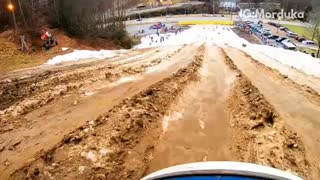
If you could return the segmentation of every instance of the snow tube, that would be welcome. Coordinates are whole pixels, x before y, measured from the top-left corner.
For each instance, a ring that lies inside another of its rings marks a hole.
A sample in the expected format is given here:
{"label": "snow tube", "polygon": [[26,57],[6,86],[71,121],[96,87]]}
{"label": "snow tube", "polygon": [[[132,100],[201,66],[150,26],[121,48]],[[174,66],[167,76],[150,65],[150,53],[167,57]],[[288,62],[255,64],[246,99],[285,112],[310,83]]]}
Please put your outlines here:
{"label": "snow tube", "polygon": [[53,35],[49,32],[45,32],[41,37],[42,40],[47,40],[48,39]]}
{"label": "snow tube", "polygon": [[286,172],[280,170],[265,166],[247,163],[233,162],[198,162],[200,163],[195,163],[180,165],[164,169],[153,173],[141,179],[144,180],[163,180],[161,179],[170,180],[230,180],[258,180],[265,179],[288,180],[302,180],[301,178]]}

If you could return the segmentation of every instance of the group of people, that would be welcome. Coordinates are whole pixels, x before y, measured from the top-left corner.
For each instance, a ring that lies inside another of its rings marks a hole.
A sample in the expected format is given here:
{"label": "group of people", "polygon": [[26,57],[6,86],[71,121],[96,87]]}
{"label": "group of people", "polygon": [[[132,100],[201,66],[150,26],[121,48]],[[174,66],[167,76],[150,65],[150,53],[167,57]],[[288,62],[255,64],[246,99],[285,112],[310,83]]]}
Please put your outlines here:
{"label": "group of people", "polygon": [[[159,43],[166,42],[164,41],[169,39],[169,35],[163,36],[165,35],[160,35],[160,34],[156,36],[151,35],[150,37],[149,35],[150,41],[149,45],[151,46],[153,43],[156,43],[161,42]],[[156,37],[159,37],[159,39],[156,39]]]}

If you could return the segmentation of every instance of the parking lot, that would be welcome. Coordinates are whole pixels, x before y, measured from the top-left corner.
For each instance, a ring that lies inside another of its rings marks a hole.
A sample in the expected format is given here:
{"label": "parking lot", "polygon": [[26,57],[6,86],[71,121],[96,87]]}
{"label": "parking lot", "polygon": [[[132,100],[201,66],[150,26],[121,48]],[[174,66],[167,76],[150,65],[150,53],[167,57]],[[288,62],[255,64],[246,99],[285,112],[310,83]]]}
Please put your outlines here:
{"label": "parking lot", "polygon": [[288,37],[286,32],[284,31],[282,31],[278,28],[274,26],[270,25],[266,23],[264,25],[265,28],[270,29],[273,34],[276,35],[283,37],[287,37],[289,39],[295,44],[299,47],[303,47],[317,50],[317,46],[315,45],[308,45],[304,44],[301,42],[300,42],[294,38],[290,37]]}
{"label": "parking lot", "polygon": [[266,23],[262,23],[264,22],[260,21],[256,23],[250,21],[246,21],[238,24],[242,29],[250,34],[257,36],[264,44],[272,46],[296,51],[297,50],[309,54],[314,57],[315,57],[317,53],[317,46],[314,42],[309,39],[300,36],[286,27],[282,27],[280,24],[272,22]]}

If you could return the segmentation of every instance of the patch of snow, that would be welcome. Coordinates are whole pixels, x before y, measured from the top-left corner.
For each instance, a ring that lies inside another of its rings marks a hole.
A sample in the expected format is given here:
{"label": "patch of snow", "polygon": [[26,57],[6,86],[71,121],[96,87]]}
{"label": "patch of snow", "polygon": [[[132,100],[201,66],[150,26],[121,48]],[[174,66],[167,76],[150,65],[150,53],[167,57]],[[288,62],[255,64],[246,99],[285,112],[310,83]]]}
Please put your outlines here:
{"label": "patch of snow", "polygon": [[83,59],[97,59],[102,60],[100,59],[110,58],[116,56],[120,51],[120,53],[123,51],[105,50],[96,51],[86,50],[75,50],[74,52],[62,55],[59,55],[49,60],[46,64],[51,65],[59,64],[59,63],[71,61],[77,61]]}
{"label": "patch of snow", "polygon": [[96,151],[89,151],[86,156],[87,159],[93,161],[91,162],[96,162],[97,160],[97,156],[95,152]]}
{"label": "patch of snow", "polygon": [[86,96],[90,96],[94,95],[94,92],[85,92],[84,96],[85,95]]}
{"label": "patch of snow", "polygon": [[80,174],[84,174],[83,173],[86,167],[84,166],[79,166],[78,169]]}
{"label": "patch of snow", "polygon": [[99,154],[102,156],[106,156],[108,154],[112,152],[110,149],[103,148],[99,150]]}
{"label": "patch of snow", "polygon": [[91,126],[95,125],[95,122],[94,121],[90,121],[89,124],[89,125],[93,125]]}
{"label": "patch of snow", "polygon": [[[252,56],[256,56],[259,54],[269,57],[269,60],[277,62],[279,66],[287,66],[290,68],[294,68],[303,72],[309,75],[320,77],[320,60],[313,57],[307,54],[297,51],[286,50],[286,49],[263,45],[252,44],[244,39],[240,37],[231,30],[230,27],[222,26],[213,26],[208,25],[204,26],[193,26],[189,29],[177,34],[171,33],[164,35],[163,34],[157,35],[151,35],[141,38],[141,44],[136,46],[136,48],[145,48],[167,46],[165,47],[171,46],[188,44],[197,43],[195,44],[208,43],[217,45],[221,47],[225,47],[226,45],[240,49]],[[161,37],[164,37],[164,41],[160,42]],[[246,47],[242,47],[243,43],[247,45]]]}
{"label": "patch of snow", "polygon": [[66,51],[70,48],[65,47],[62,47],[62,51]]}

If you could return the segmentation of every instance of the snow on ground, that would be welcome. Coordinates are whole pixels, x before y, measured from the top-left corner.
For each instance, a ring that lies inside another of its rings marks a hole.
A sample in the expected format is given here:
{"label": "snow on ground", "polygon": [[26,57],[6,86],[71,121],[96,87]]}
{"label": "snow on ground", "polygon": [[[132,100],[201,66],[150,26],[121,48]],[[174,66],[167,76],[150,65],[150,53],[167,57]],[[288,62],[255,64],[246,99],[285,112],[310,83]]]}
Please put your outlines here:
{"label": "snow on ground", "polygon": [[[177,34],[172,33],[164,35],[163,34],[146,36],[141,39],[141,44],[135,47],[138,48],[144,48],[164,46],[170,46],[187,44],[198,43],[212,43],[221,46],[229,45],[229,46],[237,48],[245,52],[254,57],[260,54],[269,57],[270,60],[277,62],[283,65],[289,66],[304,72],[309,75],[320,77],[320,60],[314,58],[307,54],[297,51],[286,50],[282,48],[279,48],[263,45],[252,44],[235,34],[229,27],[221,26],[194,26],[189,29]],[[161,37],[163,37],[165,41],[160,42]],[[246,47],[242,47],[242,44],[246,44]]]}
{"label": "snow on ground", "polygon": [[98,51],[84,50],[76,50],[71,53],[66,54],[57,56],[49,60],[48,61],[46,64],[51,65],[59,64],[59,63],[71,61],[77,61],[83,59],[102,59],[114,57],[120,53],[126,51],[124,50],[102,50]]}

